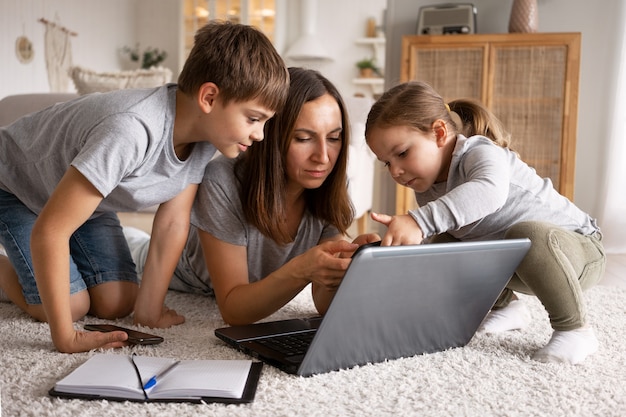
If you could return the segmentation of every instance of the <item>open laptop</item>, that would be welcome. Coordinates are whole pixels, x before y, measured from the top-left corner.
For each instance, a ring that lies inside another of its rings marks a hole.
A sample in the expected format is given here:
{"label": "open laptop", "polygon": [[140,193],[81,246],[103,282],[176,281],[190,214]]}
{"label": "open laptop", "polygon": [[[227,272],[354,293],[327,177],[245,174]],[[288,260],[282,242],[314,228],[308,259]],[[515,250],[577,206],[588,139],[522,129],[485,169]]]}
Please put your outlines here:
{"label": "open laptop", "polygon": [[[216,336],[232,346],[288,373],[306,376],[414,355],[435,352],[466,345],[471,339],[530,247],[528,238],[492,241],[448,243],[384,247],[368,247],[356,253],[328,310],[324,317],[284,320],[215,329]],[[285,346],[295,350],[289,354]]]}

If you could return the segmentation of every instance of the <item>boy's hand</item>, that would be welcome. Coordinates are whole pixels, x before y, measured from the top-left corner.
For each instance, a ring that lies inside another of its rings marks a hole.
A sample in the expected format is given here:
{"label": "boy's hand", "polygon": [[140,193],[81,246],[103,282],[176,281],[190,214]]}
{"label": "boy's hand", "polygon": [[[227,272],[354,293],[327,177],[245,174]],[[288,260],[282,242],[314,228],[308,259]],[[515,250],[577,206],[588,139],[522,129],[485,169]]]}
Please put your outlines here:
{"label": "boy's hand", "polygon": [[416,221],[409,215],[401,215],[391,216],[384,214],[380,214],[372,212],[370,217],[374,220],[388,227],[388,229],[381,242],[381,246],[395,246],[417,244],[421,243],[423,239],[423,233]]}
{"label": "boy's hand", "polygon": [[69,341],[65,342],[58,341],[53,336],[53,339],[56,349],[63,353],[69,353],[86,352],[95,349],[106,349],[117,348],[125,346],[129,343],[126,342],[128,335],[122,331],[107,332],[85,331],[79,331],[75,330],[71,336]]}
{"label": "boy's hand", "polygon": [[165,305],[163,305],[160,316],[156,321],[152,320],[148,321],[144,321],[140,320],[136,314],[134,317],[134,325],[143,325],[152,328],[168,328],[172,326],[181,324],[185,322],[185,317],[179,314],[174,310],[169,308]]}

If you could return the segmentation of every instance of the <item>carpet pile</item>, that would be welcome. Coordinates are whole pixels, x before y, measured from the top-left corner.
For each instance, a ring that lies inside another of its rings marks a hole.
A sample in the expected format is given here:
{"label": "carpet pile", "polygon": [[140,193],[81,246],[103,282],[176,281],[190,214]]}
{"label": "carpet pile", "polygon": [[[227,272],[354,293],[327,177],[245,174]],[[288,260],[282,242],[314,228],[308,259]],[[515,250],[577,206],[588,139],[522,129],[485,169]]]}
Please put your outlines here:
{"label": "carpet pile", "polygon": [[[265,365],[254,403],[243,405],[203,404],[142,404],[122,402],[67,400],[49,397],[48,391],[56,381],[74,369],[96,352],[69,355],[56,352],[51,342],[47,325],[33,321],[12,304],[0,302],[0,382],[1,416],[162,416],[321,416],[621,416],[626,415],[626,355],[623,336],[626,328],[626,289],[598,285],[585,293],[591,322],[600,342],[600,351],[577,366],[538,363],[530,359],[534,351],[547,343],[551,334],[546,312],[535,297],[520,296],[529,307],[534,321],[526,330],[497,335],[476,335],[467,346],[442,352],[389,361],[305,378],[288,375]],[[240,359],[246,356],[228,347],[214,336],[213,330],[224,325],[213,300],[194,295],[169,292],[166,303],[187,317],[185,324],[173,328],[153,331],[166,339],[161,345],[118,349],[108,353],[126,355],[131,353],[187,359]],[[305,291],[269,319],[310,316],[315,315],[309,292]],[[116,324],[132,327],[132,318],[125,318]],[[76,324],[99,321],[92,317]]]}

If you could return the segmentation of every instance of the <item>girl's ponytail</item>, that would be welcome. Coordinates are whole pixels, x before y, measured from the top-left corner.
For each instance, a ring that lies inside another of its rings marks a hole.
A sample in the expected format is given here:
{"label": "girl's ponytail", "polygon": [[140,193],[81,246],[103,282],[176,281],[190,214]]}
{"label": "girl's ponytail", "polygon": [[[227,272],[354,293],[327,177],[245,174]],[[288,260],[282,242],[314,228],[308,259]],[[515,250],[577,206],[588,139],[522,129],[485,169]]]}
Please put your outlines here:
{"label": "girl's ponytail", "polygon": [[441,119],[447,123],[455,134],[459,133],[467,137],[478,135],[486,136],[499,146],[509,147],[510,135],[504,128],[501,122],[485,107],[477,101],[469,99],[459,99],[446,104],[441,96],[428,83],[417,81],[412,81],[397,85],[384,93],[372,107],[368,115],[365,132],[366,140],[370,131],[376,127],[382,128],[401,125],[409,126],[423,132],[429,132],[434,121]]}
{"label": "girl's ponytail", "polygon": [[505,130],[503,125],[497,117],[489,110],[477,101],[469,99],[459,99],[448,103],[450,110],[458,115],[461,121],[462,125],[458,127],[458,133],[462,134],[467,137],[477,135],[481,135],[489,138],[495,143],[502,147],[508,148],[510,141],[510,134]]}

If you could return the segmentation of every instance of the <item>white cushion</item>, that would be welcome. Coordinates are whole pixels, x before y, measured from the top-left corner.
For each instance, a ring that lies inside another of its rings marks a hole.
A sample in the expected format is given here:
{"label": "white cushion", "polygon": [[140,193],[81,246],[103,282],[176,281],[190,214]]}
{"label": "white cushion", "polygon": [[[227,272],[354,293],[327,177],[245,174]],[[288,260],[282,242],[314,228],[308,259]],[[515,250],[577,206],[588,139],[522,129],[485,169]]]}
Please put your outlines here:
{"label": "white cushion", "polygon": [[170,69],[160,66],[147,69],[143,69],[113,72],[97,72],[77,66],[70,68],[70,75],[80,95],[98,92],[106,92],[120,89],[131,88],[149,88],[161,86],[171,81],[172,73]]}

